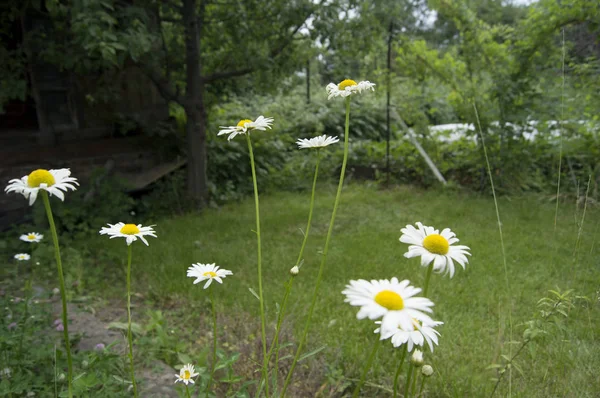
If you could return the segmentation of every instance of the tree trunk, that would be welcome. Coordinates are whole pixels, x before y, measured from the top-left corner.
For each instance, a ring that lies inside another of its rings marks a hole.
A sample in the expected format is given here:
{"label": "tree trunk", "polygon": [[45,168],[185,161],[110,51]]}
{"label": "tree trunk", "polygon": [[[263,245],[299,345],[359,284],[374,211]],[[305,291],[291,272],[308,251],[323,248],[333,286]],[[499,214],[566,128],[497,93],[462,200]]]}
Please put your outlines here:
{"label": "tree trunk", "polygon": [[205,123],[206,117],[203,98],[203,86],[200,73],[200,53],[199,38],[200,32],[196,10],[197,6],[197,0],[184,0],[182,14],[185,29],[186,67],[186,80],[185,109],[187,118],[186,131],[188,150],[188,192],[191,197],[199,201],[202,206],[208,199],[206,160],[206,128]]}

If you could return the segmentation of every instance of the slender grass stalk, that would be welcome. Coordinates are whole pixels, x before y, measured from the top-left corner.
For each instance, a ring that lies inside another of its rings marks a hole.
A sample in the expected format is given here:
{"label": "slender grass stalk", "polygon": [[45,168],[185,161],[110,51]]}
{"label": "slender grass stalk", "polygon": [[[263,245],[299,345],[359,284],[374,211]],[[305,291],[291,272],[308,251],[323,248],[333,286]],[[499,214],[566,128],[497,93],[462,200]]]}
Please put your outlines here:
{"label": "slender grass stalk", "polygon": [[186,396],[187,398],[191,398],[190,391],[189,393],[189,388],[187,384],[185,384]]}
{"label": "slender grass stalk", "polygon": [[565,32],[563,27],[562,32],[562,80],[561,103],[561,116],[559,133],[560,137],[559,152],[559,161],[557,183],[556,206],[555,210],[554,227],[554,234],[556,231],[559,205],[560,191],[560,187],[562,167],[563,136],[562,134],[563,130],[564,116],[564,100],[565,78]]}
{"label": "slender grass stalk", "polygon": [[590,186],[591,180],[591,175],[590,173],[588,180],[585,199],[584,202],[584,206],[581,221],[579,225],[577,238],[576,240],[575,247],[573,255],[573,263],[572,268],[575,268],[571,274],[571,285],[576,278],[578,269],[574,267],[579,263],[579,251],[583,229],[586,213],[589,195]]}
{"label": "slender grass stalk", "polygon": [[404,398],[410,397],[409,396],[409,388],[412,376],[412,371],[413,373],[414,366],[411,361],[407,373],[406,383],[405,381]]}
{"label": "slender grass stalk", "polygon": [[398,367],[394,376],[393,391],[393,397],[395,398],[397,397],[398,389],[398,380],[401,370],[403,367],[407,353],[407,345],[404,345]]}
{"label": "slender grass stalk", "polygon": [[55,397],[58,397],[58,391],[57,368],[57,348],[55,343],[54,348],[54,381]]}
{"label": "slender grass stalk", "polygon": [[209,381],[207,385],[207,397],[208,397],[214,376],[214,373],[217,360],[217,320],[216,309],[213,290],[212,285],[209,289],[209,292],[212,310],[213,326],[213,356],[212,360],[210,376]]}
{"label": "slender grass stalk", "polygon": [[[250,135],[250,131],[246,135],[250,159],[253,182],[255,203],[256,221],[257,249],[258,288],[259,292],[261,323],[261,335],[263,356],[262,377],[267,380],[267,373],[268,369],[266,337],[266,322],[264,306],[264,302],[262,284],[262,254],[260,228],[260,219],[259,202],[255,163]],[[265,385],[266,394],[269,396],[269,384],[268,380]]]}
{"label": "slender grass stalk", "polygon": [[499,373],[500,374],[494,386],[494,388],[491,394],[490,393],[490,398],[493,397],[505,373],[507,373],[506,370],[511,368],[513,362],[516,358],[528,344],[533,340],[529,339],[528,339],[523,342],[521,346],[514,355],[509,360],[503,369],[504,371]]}
{"label": "slender grass stalk", "polygon": [[61,297],[62,309],[62,319],[64,328],[63,332],[67,356],[68,370],[67,378],[68,384],[68,397],[73,398],[73,393],[72,389],[73,371],[71,349],[68,331],[68,318],[66,296],[66,291],[62,266],[62,263],[57,233],[49,200],[48,194],[44,189],[39,191],[43,201],[51,231],[55,252]]}
{"label": "slender grass stalk", "polygon": [[[483,149],[486,162],[487,170],[490,181],[494,202],[499,232],[501,249],[502,253],[506,288],[509,300],[509,340],[511,344],[509,344],[509,357],[512,356],[512,336],[513,332],[512,317],[512,298],[508,276],[506,252],[503,238],[502,225],[499,212],[499,208],[494,185],[492,173],[483,133],[479,116],[476,104],[473,101],[473,106],[478,126]],[[512,384],[512,370],[510,367],[509,372],[509,397],[511,396]]]}
{"label": "slender grass stalk", "polygon": [[352,397],[357,398],[364,383],[366,378],[367,374],[371,367],[375,356],[379,348],[381,341],[378,337],[373,347],[373,349],[369,357],[365,366],[360,380],[353,393]]}
{"label": "slender grass stalk", "polygon": [[[275,335],[267,356],[267,363],[269,363],[272,356],[273,350],[275,350],[275,368],[276,376],[275,380],[277,380],[279,357],[279,337],[281,329],[281,325],[284,317],[288,299],[291,293],[294,276],[290,276],[286,284],[286,289],[278,317]],[[313,214],[316,186],[320,161],[320,150],[317,148],[317,158],[313,180],[307,225],[304,233],[304,237],[298,257],[295,263],[295,266],[299,266],[302,260],[304,251],[308,238]]]}
{"label": "slender grass stalk", "polygon": [[432,262],[428,267],[425,280],[423,292],[423,296],[426,297],[428,292],[429,284],[431,276],[433,270],[434,262]]}
{"label": "slender grass stalk", "polygon": [[349,125],[350,103],[350,97],[346,97],[345,101],[346,109],[344,143],[344,151],[343,158],[338,186],[331,218],[319,269],[308,314],[302,335],[291,366],[287,376],[285,382],[281,395],[284,397],[292,377],[296,365],[303,348],[311,321],[323,272],[327,257],[331,235],[332,235],[334,223],[341,196],[344,180],[348,156],[349,142]]}
{"label": "slender grass stalk", "polygon": [[138,397],[137,385],[135,379],[133,352],[131,321],[131,273],[132,251],[132,246],[128,245],[127,273],[127,304],[128,326],[128,342],[130,366],[130,370],[134,395],[134,397]]}

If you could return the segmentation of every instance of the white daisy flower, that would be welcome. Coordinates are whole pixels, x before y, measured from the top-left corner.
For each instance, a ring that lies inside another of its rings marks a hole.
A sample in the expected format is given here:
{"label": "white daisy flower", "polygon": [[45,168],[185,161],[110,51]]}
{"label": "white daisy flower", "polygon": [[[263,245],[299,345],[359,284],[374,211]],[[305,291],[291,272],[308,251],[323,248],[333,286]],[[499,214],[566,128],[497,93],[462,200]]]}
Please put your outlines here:
{"label": "white daisy flower", "polygon": [[431,320],[423,311],[432,312],[431,307],[435,304],[430,300],[423,297],[412,297],[421,292],[421,289],[410,286],[408,280],[400,281],[395,277],[390,280],[351,280],[342,293],[346,296],[345,302],[361,307],[357,315],[358,319],[368,318],[374,320],[382,317],[381,324],[381,333],[386,334],[397,329],[399,325],[406,330],[411,330],[413,326],[413,319],[430,321]]}
{"label": "white daisy flower", "polygon": [[323,136],[319,136],[309,139],[298,139],[296,143],[299,147],[299,149],[314,148],[321,148],[339,142],[338,137],[333,137],[325,135],[321,135]]}
{"label": "white daisy flower", "polygon": [[42,240],[44,235],[34,232],[29,232],[31,233],[21,235],[19,239],[26,242],[38,243]]}
{"label": "white daisy flower", "polygon": [[353,80],[347,79],[338,84],[331,83],[326,86],[326,90],[328,94],[328,99],[335,97],[347,97],[353,94],[357,93],[361,93],[366,90],[370,90],[374,91],[375,84],[368,81],[362,81],[358,83]]}
{"label": "white daisy flower", "polygon": [[222,279],[229,275],[233,274],[231,271],[223,269],[219,269],[219,267],[214,264],[206,264],[196,263],[189,267],[187,271],[187,276],[197,278],[193,283],[196,284],[201,282],[207,280],[206,284],[204,285],[204,289],[207,289],[209,287],[213,280],[215,280],[219,283],[223,283]]}
{"label": "white daisy flower", "polygon": [[[424,319],[420,321],[413,319],[412,324],[412,328],[408,329],[404,329],[398,325],[396,329],[386,331],[386,333],[381,333],[381,341],[391,337],[391,342],[394,347],[399,347],[407,343],[407,351],[411,352],[414,346],[423,347],[425,341],[433,353],[434,345],[438,345],[438,337],[440,334],[433,328],[443,324],[443,322],[434,321],[430,319]],[[374,333],[380,333],[380,328],[377,328]],[[380,324],[380,322],[375,323]]]}
{"label": "white daisy flower", "polygon": [[153,229],[154,225],[145,227],[140,224],[137,225],[133,224],[127,224],[120,222],[114,225],[108,223],[109,227],[104,227],[98,232],[102,235],[109,235],[111,239],[119,237],[125,238],[128,246],[139,238],[146,246],[150,245],[144,237],[145,235],[157,238],[156,233]]}
{"label": "white daisy flower", "polygon": [[40,189],[47,191],[50,195],[54,195],[64,202],[64,193],[68,190],[76,190],[75,185],[79,185],[76,178],[70,177],[70,169],[66,168],[64,169],[50,170],[38,169],[25,176],[20,179],[13,179],[9,181],[9,185],[5,189],[6,193],[12,192],[21,193],[24,197],[29,199],[29,204],[33,205],[38,195]]}
{"label": "white daisy flower", "polygon": [[445,271],[452,278],[455,272],[454,261],[458,262],[465,270],[465,265],[468,261],[466,255],[472,255],[467,251],[471,249],[463,245],[451,246],[455,243],[459,241],[448,227],[440,232],[432,227],[424,226],[420,222],[416,222],[417,228],[411,225],[408,225],[400,231],[403,233],[399,240],[404,243],[410,244],[408,252],[403,255],[407,258],[421,256],[421,266],[427,266],[433,261],[433,270],[440,273]]}
{"label": "white daisy flower", "polygon": [[270,129],[274,119],[272,118],[266,118],[261,115],[254,122],[250,119],[246,119],[240,120],[236,126],[220,126],[220,130],[221,129],[217,135],[229,134],[228,139],[229,140],[233,139],[236,135],[241,134],[245,134],[252,130],[263,130]]}
{"label": "white daisy flower", "polygon": [[30,255],[25,253],[19,253],[14,256],[15,259],[19,261],[25,261],[30,260]]}
{"label": "white daisy flower", "polygon": [[179,374],[175,374],[176,378],[175,383],[179,382],[177,381],[182,381],[183,383],[187,385],[190,383],[194,384],[195,383],[193,379],[195,377],[199,375],[199,373],[195,373],[194,365],[190,364],[187,364],[181,368]]}

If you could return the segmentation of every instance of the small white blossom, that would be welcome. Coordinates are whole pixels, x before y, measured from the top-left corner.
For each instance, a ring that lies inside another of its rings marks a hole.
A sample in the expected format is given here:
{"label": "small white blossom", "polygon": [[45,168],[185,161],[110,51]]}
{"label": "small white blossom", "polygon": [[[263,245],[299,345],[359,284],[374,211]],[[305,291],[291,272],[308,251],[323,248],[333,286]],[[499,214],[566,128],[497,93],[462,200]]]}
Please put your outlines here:
{"label": "small white blossom", "polygon": [[199,373],[195,373],[195,370],[193,365],[191,364],[187,364],[180,369],[180,373],[175,375],[177,379],[176,378],[175,384],[179,381],[183,382],[184,384],[188,385],[188,383],[194,384],[195,383],[193,379],[195,377],[199,375]]}
{"label": "small white blossom", "polygon": [[247,119],[240,120],[236,126],[220,126],[220,130],[217,136],[228,134],[228,140],[233,139],[236,135],[249,133],[252,130],[262,130],[271,129],[274,118],[266,118],[261,115],[254,121]]}
{"label": "small white blossom", "polygon": [[31,233],[24,234],[20,236],[20,240],[27,242],[36,243],[40,242],[43,238],[44,235],[34,232],[29,232]]}
{"label": "small white blossom", "polygon": [[296,143],[299,147],[299,149],[316,148],[322,148],[335,143],[339,142],[338,137],[333,137],[325,135],[321,135],[323,136],[319,136],[309,139],[298,139]]}
{"label": "small white blossom", "polygon": [[149,236],[157,238],[156,233],[153,229],[153,225],[151,226],[144,227],[140,224],[137,225],[133,224],[127,224],[120,222],[114,225],[108,223],[109,227],[104,227],[98,232],[102,235],[109,235],[111,239],[119,237],[125,238],[128,246],[139,238],[148,247],[148,242],[143,236]]}
{"label": "small white blossom", "polygon": [[192,283],[196,284],[206,280],[206,284],[204,285],[204,289],[207,289],[212,283],[213,279],[221,284],[224,283],[222,279],[229,275],[233,274],[231,271],[223,269],[219,269],[219,267],[214,264],[206,264],[196,263],[189,267],[187,271],[187,276],[189,277],[198,278]]}
{"label": "small white blossom", "polygon": [[375,84],[368,81],[362,81],[358,83],[353,80],[347,79],[338,84],[331,83],[326,86],[326,90],[328,94],[328,99],[335,97],[347,97],[353,94],[361,93],[366,90],[370,90],[374,91]]}

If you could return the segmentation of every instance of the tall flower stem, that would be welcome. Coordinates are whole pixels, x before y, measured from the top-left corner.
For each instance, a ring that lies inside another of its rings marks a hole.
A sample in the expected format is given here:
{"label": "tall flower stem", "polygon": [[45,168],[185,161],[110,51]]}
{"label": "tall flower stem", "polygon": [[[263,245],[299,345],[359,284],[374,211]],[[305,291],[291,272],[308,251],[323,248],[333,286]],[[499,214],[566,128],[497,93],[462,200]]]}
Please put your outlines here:
{"label": "tall flower stem", "polygon": [[420,397],[422,395],[424,387],[425,382],[427,378],[426,376],[422,376],[422,380],[421,383],[418,397]]}
{"label": "tall flower stem", "polygon": [[410,397],[409,396],[409,390],[411,379],[412,374],[414,366],[411,362],[408,369],[406,383],[405,382],[404,398]]}
{"label": "tall flower stem", "polygon": [[259,292],[261,323],[261,333],[263,356],[263,376],[266,382],[265,387],[267,396],[269,396],[269,384],[267,378],[267,371],[268,363],[266,343],[266,321],[265,316],[262,283],[262,254],[260,228],[260,219],[259,202],[257,182],[255,164],[252,146],[249,131],[246,135],[250,159],[253,182],[255,203],[256,221],[257,249],[258,288]]}
{"label": "tall flower stem", "polygon": [[370,369],[377,351],[380,345],[381,340],[378,337],[373,347],[373,349],[369,357],[365,366],[358,385],[356,386],[352,396],[353,398],[357,398],[364,383],[368,372]]}
{"label": "tall flower stem", "polygon": [[207,387],[207,397],[210,390],[214,376],[214,373],[217,360],[217,353],[216,355],[217,347],[217,319],[215,302],[214,297],[213,288],[210,286],[209,291],[212,310],[213,326],[213,356],[212,360],[210,376],[209,381]]}
{"label": "tall flower stem", "polygon": [[128,340],[129,350],[130,370],[133,389],[134,393],[134,397],[138,397],[137,385],[135,379],[133,352],[131,321],[131,273],[132,251],[132,246],[128,244],[127,277],[127,304],[128,326]]}
{"label": "tall flower stem", "polygon": [[186,396],[187,398],[191,398],[190,391],[189,393],[189,388],[187,384],[185,384]]}
{"label": "tall flower stem", "polygon": [[350,96],[345,99],[346,109],[344,143],[344,151],[342,164],[338,186],[331,218],[319,269],[308,314],[300,342],[296,351],[291,367],[287,376],[285,382],[282,392],[282,396],[284,396],[291,380],[292,375],[300,355],[307,336],[308,331],[311,321],[323,272],[327,257],[331,235],[332,235],[334,223],[341,196],[343,186],[348,155],[349,143],[349,126],[350,104]]}
{"label": "tall flower stem", "polygon": [[[413,377],[411,393],[411,396],[414,396],[416,392],[416,385],[419,374],[418,369],[420,368],[415,368],[415,371]],[[424,376],[421,377],[424,378]]]}
{"label": "tall flower stem", "polygon": [[[277,324],[274,339],[267,356],[267,363],[269,363],[274,349],[275,351],[275,370],[277,375],[278,370],[279,354],[279,349],[278,340],[281,329],[281,326],[285,313],[287,302],[291,292],[294,276],[291,276],[286,284],[286,289],[280,310],[278,316]],[[317,158],[313,180],[307,225],[304,233],[304,237],[298,257],[294,265],[298,267],[302,260],[304,251],[308,238],[313,214],[316,186],[320,161],[320,150],[317,148]]]}
{"label": "tall flower stem", "polygon": [[72,385],[73,375],[71,349],[68,331],[68,321],[66,295],[66,291],[62,266],[58,237],[49,200],[48,193],[44,190],[40,190],[51,231],[55,252],[61,297],[62,307],[62,318],[64,330],[63,331],[67,356],[68,370],[67,380],[68,382],[68,394],[69,398],[73,397]]}
{"label": "tall flower stem", "polygon": [[423,292],[423,296],[426,297],[427,295],[430,280],[433,269],[434,263],[432,262],[428,267],[425,280]]}
{"label": "tall flower stem", "polygon": [[403,367],[407,353],[407,347],[408,346],[404,345],[398,367],[395,374],[394,378],[393,391],[393,397],[395,398],[397,397],[398,389],[398,380],[401,370]]}

